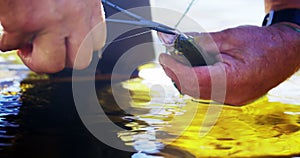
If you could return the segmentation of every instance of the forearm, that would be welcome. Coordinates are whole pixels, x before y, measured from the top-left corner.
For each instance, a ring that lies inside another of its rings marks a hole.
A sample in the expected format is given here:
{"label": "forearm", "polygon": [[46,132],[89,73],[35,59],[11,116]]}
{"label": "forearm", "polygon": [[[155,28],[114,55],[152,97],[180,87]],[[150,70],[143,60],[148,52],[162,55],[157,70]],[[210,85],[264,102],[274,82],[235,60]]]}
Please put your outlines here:
{"label": "forearm", "polygon": [[279,10],[291,8],[297,9],[296,8],[300,9],[300,1],[298,0],[265,0],[265,10],[267,14],[270,10]]}

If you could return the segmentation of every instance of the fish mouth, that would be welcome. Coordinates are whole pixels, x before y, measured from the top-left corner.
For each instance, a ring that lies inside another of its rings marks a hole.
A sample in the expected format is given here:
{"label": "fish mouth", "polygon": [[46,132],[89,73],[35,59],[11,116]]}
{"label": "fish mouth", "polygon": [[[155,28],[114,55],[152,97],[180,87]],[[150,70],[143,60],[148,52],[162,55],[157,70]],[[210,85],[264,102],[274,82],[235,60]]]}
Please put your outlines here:
{"label": "fish mouth", "polygon": [[159,39],[163,44],[164,45],[167,47],[169,47],[174,46],[175,40],[176,40],[178,36],[177,34],[173,35],[160,32],[157,32],[158,37]]}

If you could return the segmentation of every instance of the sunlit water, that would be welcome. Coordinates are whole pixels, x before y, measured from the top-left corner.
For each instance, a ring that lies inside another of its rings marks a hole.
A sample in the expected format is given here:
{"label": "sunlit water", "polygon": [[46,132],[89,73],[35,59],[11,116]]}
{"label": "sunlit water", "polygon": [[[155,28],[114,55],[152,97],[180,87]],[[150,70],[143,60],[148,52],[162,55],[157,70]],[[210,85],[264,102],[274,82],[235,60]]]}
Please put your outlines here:
{"label": "sunlit water", "polygon": [[[300,117],[299,94],[297,90],[299,79],[298,73],[278,87],[272,90],[268,96],[263,97],[255,102],[246,106],[238,107],[209,104],[206,102],[178,96],[169,84],[158,84],[169,82],[162,79],[162,74],[155,75],[155,72],[162,71],[158,67],[154,71],[150,69],[146,70],[143,80],[136,79],[123,83],[124,87],[132,90],[132,106],[146,109],[150,109],[148,113],[135,115],[131,118],[144,121],[148,123],[147,130],[141,133],[134,132],[140,128],[145,129],[145,127],[139,127],[139,124],[131,123],[129,125],[134,126],[136,130],[130,132],[126,131],[125,143],[129,141],[140,152],[134,155],[134,157],[143,157],[146,153],[151,154],[165,145],[171,146],[188,152],[194,156],[199,157],[226,157],[230,156],[234,157],[273,156],[284,156],[300,154],[300,141]],[[223,106],[222,111],[218,118],[216,124],[203,124],[207,109],[215,106]],[[208,127],[212,127],[205,136],[200,135],[200,130]],[[187,113],[196,110],[196,112],[191,123]],[[165,156],[160,151],[155,154]],[[149,98],[149,100],[142,100],[139,98]],[[156,84],[163,86],[160,89]],[[138,148],[141,143],[143,148]],[[162,132],[164,136],[160,136]],[[181,133],[184,128],[185,130]]]}
{"label": "sunlit water", "polygon": [[23,90],[29,86],[25,85],[20,85],[21,80],[25,78],[25,77],[28,72],[24,66],[10,64],[12,65],[7,66],[8,62],[0,61],[0,98],[0,151],[4,150],[12,146],[17,138],[18,134],[18,130],[20,126],[19,121],[19,115],[20,109],[22,105],[21,96]]}
{"label": "sunlit water", "polygon": [[[123,100],[122,110],[111,93],[110,83],[106,81],[96,81],[96,87],[99,102],[106,113],[113,122],[124,129],[119,131],[111,131],[118,139],[120,144],[131,148],[136,152],[128,152],[117,150],[102,143],[98,140],[85,128],[77,114],[73,99],[71,84],[68,80],[58,80],[54,81],[37,78],[29,80],[31,84],[19,84],[25,73],[13,73],[5,80],[1,80],[0,131],[0,157],[125,157],[140,158],[149,157],[153,158],[164,157],[229,157],[286,156],[300,154],[300,124],[300,110],[297,94],[291,93],[284,93],[284,89],[296,89],[299,79],[297,74],[278,88],[282,88],[278,94],[276,88],[270,92],[269,98],[266,96],[249,105],[238,107],[212,104],[208,101],[195,100],[187,96],[181,96],[171,82],[163,73],[161,67],[151,65],[141,71],[140,78],[131,79],[114,85],[119,91],[120,96]],[[208,108],[222,106],[222,111],[215,124],[202,124]],[[204,136],[199,133],[202,128],[209,128],[208,133]],[[95,120],[100,125],[108,123],[101,120]],[[130,96],[126,96],[124,92],[130,90]]]}

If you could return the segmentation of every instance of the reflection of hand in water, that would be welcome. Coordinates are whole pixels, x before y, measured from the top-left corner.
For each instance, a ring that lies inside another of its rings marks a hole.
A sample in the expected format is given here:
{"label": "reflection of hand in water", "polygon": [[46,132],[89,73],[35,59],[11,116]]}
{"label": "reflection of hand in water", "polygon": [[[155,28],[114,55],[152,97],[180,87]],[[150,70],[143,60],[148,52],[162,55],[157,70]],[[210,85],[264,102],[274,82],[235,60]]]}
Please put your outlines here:
{"label": "reflection of hand in water", "polygon": [[[300,67],[299,41],[299,34],[292,29],[284,25],[276,24],[268,27],[243,26],[209,34],[194,34],[193,36],[197,44],[201,45],[209,54],[215,56],[218,61],[214,64],[209,66],[191,67],[185,66],[165,54],[161,54],[160,61],[167,75],[175,82],[182,93],[190,95],[197,98],[210,99],[220,101],[221,96],[215,96],[215,98],[211,98],[212,86],[211,82],[214,77],[216,81],[213,88],[221,88],[225,78],[226,82],[225,88],[226,90],[225,103],[229,104],[238,105],[244,104],[254,100],[263,95],[269,90],[277,85],[293,74]],[[191,80],[190,73],[196,73],[197,77],[197,82]],[[201,95],[197,96],[196,89],[201,90]],[[210,35],[215,42],[210,42]]]}

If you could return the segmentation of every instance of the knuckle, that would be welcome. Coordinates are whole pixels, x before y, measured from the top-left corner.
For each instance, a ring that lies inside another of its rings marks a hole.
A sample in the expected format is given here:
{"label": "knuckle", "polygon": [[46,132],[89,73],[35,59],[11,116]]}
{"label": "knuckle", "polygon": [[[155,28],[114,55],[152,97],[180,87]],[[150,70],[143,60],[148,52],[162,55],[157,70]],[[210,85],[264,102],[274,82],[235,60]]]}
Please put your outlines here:
{"label": "knuckle", "polygon": [[72,12],[79,15],[85,13],[87,9],[89,10],[86,2],[85,1],[81,1],[81,2],[74,5],[72,9]]}

